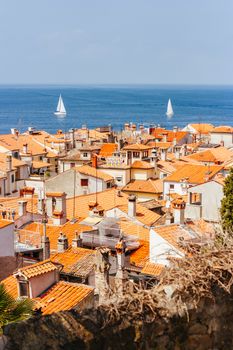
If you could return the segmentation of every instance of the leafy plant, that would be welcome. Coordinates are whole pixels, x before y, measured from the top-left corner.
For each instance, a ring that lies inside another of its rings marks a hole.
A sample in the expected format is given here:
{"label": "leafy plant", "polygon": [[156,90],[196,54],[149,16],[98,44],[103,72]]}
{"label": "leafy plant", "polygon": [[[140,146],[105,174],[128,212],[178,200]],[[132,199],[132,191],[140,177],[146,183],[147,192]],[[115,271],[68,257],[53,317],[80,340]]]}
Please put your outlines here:
{"label": "leafy plant", "polygon": [[4,286],[5,285],[0,284],[0,333],[3,326],[13,322],[19,321],[28,318],[33,312],[32,308],[33,306],[33,302],[29,299],[25,299],[17,300],[12,297],[6,290]]}

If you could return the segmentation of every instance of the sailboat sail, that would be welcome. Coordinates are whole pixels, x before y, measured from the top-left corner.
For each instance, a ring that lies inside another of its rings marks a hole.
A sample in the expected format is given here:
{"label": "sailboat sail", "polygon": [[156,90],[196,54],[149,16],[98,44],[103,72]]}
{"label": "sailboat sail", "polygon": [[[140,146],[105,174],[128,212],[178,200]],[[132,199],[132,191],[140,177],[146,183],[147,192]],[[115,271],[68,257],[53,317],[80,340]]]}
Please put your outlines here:
{"label": "sailboat sail", "polygon": [[64,105],[63,100],[60,94],[59,98],[57,108],[55,113],[54,114],[58,115],[62,115],[66,114],[66,110]]}
{"label": "sailboat sail", "polygon": [[174,114],[171,102],[170,98],[168,101],[167,110],[166,114],[168,118],[171,118]]}

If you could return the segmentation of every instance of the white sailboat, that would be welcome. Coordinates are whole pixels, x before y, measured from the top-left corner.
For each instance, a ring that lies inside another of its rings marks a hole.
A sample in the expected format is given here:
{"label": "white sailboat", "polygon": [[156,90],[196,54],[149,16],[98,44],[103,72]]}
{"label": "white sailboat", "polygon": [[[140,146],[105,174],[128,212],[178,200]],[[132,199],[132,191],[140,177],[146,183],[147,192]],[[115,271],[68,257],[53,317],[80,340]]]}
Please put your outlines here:
{"label": "white sailboat", "polygon": [[172,117],[174,114],[170,98],[169,98],[167,107],[167,111],[166,114],[168,118],[172,118]]}
{"label": "white sailboat", "polygon": [[66,110],[64,105],[63,100],[61,96],[60,94],[57,107],[56,112],[54,112],[54,114],[60,116],[58,115],[62,116],[66,115]]}

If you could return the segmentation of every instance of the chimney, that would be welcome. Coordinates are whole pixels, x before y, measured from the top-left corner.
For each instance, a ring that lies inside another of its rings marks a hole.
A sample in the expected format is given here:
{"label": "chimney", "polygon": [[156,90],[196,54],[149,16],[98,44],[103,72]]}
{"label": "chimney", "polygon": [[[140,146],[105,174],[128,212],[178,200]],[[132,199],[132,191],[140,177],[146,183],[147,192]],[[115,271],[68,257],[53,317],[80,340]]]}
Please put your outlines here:
{"label": "chimney", "polygon": [[18,211],[19,217],[26,215],[27,211],[26,210],[27,205],[27,201],[21,200],[22,201],[18,201]]}
{"label": "chimney", "polygon": [[136,196],[132,194],[133,195],[129,195],[128,200],[128,216],[131,217],[135,217],[136,215]]}
{"label": "chimney", "polygon": [[174,151],[175,149],[175,157],[178,161],[180,158],[180,151],[181,147],[179,146],[175,146]]}
{"label": "chimney", "polygon": [[75,232],[75,236],[72,241],[72,247],[74,248],[81,247],[83,246],[82,241],[82,234],[81,232],[79,236],[77,229]]}
{"label": "chimney", "polygon": [[187,155],[187,145],[185,144],[181,147],[181,151],[182,157],[183,157]]}
{"label": "chimney", "polygon": [[167,159],[167,149],[163,148],[159,149],[161,150],[161,159],[162,161],[166,161]]}
{"label": "chimney", "polygon": [[60,253],[61,253],[68,249],[68,240],[66,236],[66,235],[61,232],[60,231],[60,236],[58,238],[57,252]]}
{"label": "chimney", "polygon": [[48,217],[53,217],[56,222],[61,222],[56,224],[60,225],[62,225],[67,221],[66,212],[66,193],[62,192],[47,192],[46,195],[46,205]]}
{"label": "chimney", "polygon": [[174,125],[173,130],[174,133],[178,131],[178,127],[176,125],[175,127]]}
{"label": "chimney", "polygon": [[95,271],[95,294],[97,294],[99,298],[99,304],[105,303],[107,299],[108,301],[109,283],[109,270],[111,265],[109,261],[110,251],[108,248],[104,247],[100,247],[96,249],[96,253],[95,258],[96,256]]}
{"label": "chimney", "polygon": [[151,152],[152,154],[153,159],[155,174],[157,178],[157,173],[158,169],[157,165],[158,159],[157,154],[157,150],[155,147],[154,150],[153,148]]}
{"label": "chimney", "polygon": [[220,146],[224,147],[224,141],[222,139],[220,142]]}
{"label": "chimney", "polygon": [[184,224],[184,216],[186,204],[182,197],[179,197],[172,201],[172,205],[174,218],[174,223],[177,224]]}
{"label": "chimney", "polygon": [[95,154],[93,154],[92,159],[92,167],[96,169],[97,167],[97,155]]}
{"label": "chimney", "polygon": [[174,222],[174,218],[169,208],[167,212],[166,211],[165,220],[165,225],[169,225],[173,223]]}
{"label": "chimney", "polygon": [[26,143],[27,144],[23,144],[23,154],[28,154],[28,144]]}
{"label": "chimney", "polygon": [[46,234],[46,226],[47,220],[45,219],[43,219],[42,222],[44,226],[44,230],[43,234],[41,238],[41,247],[43,250],[43,260],[46,260],[50,258],[50,242],[49,238]]}
{"label": "chimney", "polygon": [[6,171],[11,171],[12,169],[12,156],[11,155],[7,155],[6,158]]}
{"label": "chimney", "polygon": [[119,240],[115,247],[116,248],[117,260],[117,272],[115,278],[115,282],[116,288],[118,293],[122,293],[125,291],[126,283],[128,280],[128,274],[125,268],[126,266],[126,244],[122,236]]}
{"label": "chimney", "polygon": [[162,133],[163,137],[163,141],[162,139],[163,142],[167,142],[167,132],[163,132],[165,133]]}

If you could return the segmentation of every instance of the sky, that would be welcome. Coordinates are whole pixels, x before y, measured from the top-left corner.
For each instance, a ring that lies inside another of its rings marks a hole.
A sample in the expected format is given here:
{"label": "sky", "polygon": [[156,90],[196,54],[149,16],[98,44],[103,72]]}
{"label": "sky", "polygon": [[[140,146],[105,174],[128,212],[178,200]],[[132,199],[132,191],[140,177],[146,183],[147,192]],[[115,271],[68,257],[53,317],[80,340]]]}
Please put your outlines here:
{"label": "sky", "polygon": [[233,84],[233,0],[36,0],[0,0],[0,84],[224,84]]}

